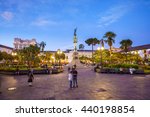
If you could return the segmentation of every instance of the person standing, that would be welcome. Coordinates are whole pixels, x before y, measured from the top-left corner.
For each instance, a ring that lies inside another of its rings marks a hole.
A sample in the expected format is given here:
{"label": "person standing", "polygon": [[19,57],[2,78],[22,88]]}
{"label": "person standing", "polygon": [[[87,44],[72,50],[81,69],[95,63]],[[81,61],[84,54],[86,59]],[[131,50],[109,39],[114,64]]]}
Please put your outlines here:
{"label": "person standing", "polygon": [[72,88],[72,84],[73,80],[72,76],[72,72],[70,71],[68,74],[69,86],[71,88]]}
{"label": "person standing", "polygon": [[28,85],[31,86],[32,86],[33,81],[34,77],[32,72],[30,71],[32,70],[29,70],[28,75],[29,79],[28,77]]}
{"label": "person standing", "polygon": [[78,73],[76,69],[74,67],[72,71],[73,81],[73,88],[78,87],[77,75]]}

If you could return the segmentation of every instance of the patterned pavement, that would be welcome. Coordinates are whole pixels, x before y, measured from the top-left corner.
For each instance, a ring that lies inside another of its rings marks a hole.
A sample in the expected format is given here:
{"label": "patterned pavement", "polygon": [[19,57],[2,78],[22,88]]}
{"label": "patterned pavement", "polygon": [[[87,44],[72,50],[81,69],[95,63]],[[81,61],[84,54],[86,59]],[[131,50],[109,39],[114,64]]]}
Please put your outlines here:
{"label": "patterned pavement", "polygon": [[2,93],[0,95],[0,99],[3,100],[149,100],[150,98],[150,75],[136,75],[114,74],[105,74],[95,73],[95,72],[90,69],[92,68],[83,67],[85,68],[82,68],[78,69],[78,83],[79,87],[77,88],[69,89],[69,83],[67,77],[67,71],[66,69],[63,73],[50,75],[35,75],[34,84],[33,82],[33,87],[29,87],[27,81],[28,77],[26,75],[16,76],[12,76],[2,75],[0,76]]}

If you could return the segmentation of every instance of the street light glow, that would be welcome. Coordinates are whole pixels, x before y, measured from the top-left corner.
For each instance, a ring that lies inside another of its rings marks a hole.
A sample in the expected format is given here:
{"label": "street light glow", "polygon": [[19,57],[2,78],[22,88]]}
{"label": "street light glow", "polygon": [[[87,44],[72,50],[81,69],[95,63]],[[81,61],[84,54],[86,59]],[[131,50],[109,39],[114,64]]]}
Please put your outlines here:
{"label": "street light glow", "polygon": [[101,50],[104,50],[104,47],[101,47]]}
{"label": "street light glow", "polygon": [[100,50],[100,47],[98,47],[97,50]]}
{"label": "street light glow", "polygon": [[55,59],[55,57],[53,56],[50,58]]}
{"label": "street light glow", "polygon": [[16,56],[18,54],[16,52],[12,52],[12,56]]}
{"label": "street light glow", "polygon": [[57,51],[57,54],[62,54],[62,52],[59,48]]}

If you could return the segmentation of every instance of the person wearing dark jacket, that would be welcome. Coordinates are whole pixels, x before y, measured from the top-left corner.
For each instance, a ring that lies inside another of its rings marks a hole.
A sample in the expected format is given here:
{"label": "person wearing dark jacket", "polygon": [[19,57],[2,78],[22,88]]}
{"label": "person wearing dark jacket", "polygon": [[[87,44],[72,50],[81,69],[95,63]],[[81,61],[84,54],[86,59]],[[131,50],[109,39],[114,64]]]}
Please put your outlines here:
{"label": "person wearing dark jacket", "polygon": [[72,70],[73,82],[73,88],[78,87],[78,83],[77,78],[78,73],[76,69],[74,67]]}
{"label": "person wearing dark jacket", "polygon": [[29,70],[28,75],[29,79],[28,77],[28,85],[31,86],[32,86],[33,81],[34,77],[32,72],[33,71]]}

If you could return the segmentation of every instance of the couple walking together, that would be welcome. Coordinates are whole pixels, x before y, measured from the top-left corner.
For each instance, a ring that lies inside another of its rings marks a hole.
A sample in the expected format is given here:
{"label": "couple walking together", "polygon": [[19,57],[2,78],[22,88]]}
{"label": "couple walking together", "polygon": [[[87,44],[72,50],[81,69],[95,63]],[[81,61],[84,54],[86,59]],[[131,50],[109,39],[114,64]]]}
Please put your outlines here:
{"label": "couple walking together", "polygon": [[69,67],[68,72],[69,72],[68,75],[69,84],[70,88],[73,88],[78,87],[77,77],[78,71],[77,73],[76,67],[73,67],[71,70]]}

